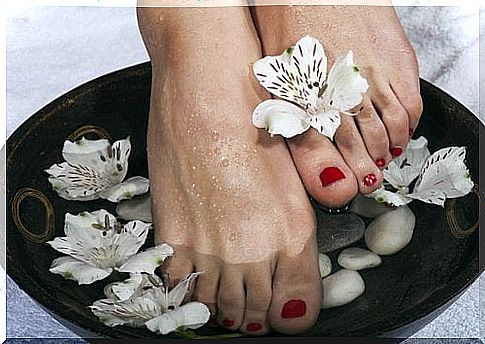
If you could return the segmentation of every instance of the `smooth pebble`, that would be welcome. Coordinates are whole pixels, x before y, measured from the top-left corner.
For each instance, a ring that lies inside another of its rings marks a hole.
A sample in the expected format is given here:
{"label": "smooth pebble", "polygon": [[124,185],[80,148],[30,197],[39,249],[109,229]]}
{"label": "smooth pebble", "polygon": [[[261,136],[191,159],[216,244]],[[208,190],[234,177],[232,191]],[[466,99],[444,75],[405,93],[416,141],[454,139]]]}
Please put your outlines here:
{"label": "smooth pebble", "polygon": [[360,270],[375,267],[381,264],[382,260],[378,255],[370,251],[360,248],[355,247],[351,248],[348,248],[342,251],[338,257],[338,264],[347,269],[352,270]]}
{"label": "smooth pebble", "polygon": [[365,289],[365,285],[363,280],[358,272],[352,270],[342,269],[322,280],[323,296],[322,308],[330,308],[344,305],[354,300],[361,295],[362,295]]}
{"label": "smooth pebble", "polygon": [[377,202],[374,198],[369,198],[359,194],[354,199],[349,207],[349,211],[358,215],[369,218],[375,218],[396,208]]}
{"label": "smooth pebble", "polygon": [[318,248],[320,253],[326,253],[346,247],[361,239],[364,235],[365,229],[365,223],[359,216],[350,213],[338,214],[330,214],[320,210],[316,211],[318,225],[317,234],[317,240]]}
{"label": "smooth pebble", "polygon": [[397,253],[407,245],[411,241],[416,221],[414,213],[406,206],[401,206],[393,210],[385,213],[376,218],[373,222],[370,223],[365,233],[365,242],[368,248],[373,252],[379,255],[391,255]]}
{"label": "smooth pebble", "polygon": [[320,274],[322,278],[326,277],[327,276],[331,273],[332,267],[331,261],[329,257],[327,255],[320,253],[319,254],[319,264]]}
{"label": "smooth pebble", "polygon": [[128,200],[122,201],[117,205],[116,210],[118,217],[126,221],[139,220],[152,223],[151,200],[150,194],[149,196],[138,197]]}

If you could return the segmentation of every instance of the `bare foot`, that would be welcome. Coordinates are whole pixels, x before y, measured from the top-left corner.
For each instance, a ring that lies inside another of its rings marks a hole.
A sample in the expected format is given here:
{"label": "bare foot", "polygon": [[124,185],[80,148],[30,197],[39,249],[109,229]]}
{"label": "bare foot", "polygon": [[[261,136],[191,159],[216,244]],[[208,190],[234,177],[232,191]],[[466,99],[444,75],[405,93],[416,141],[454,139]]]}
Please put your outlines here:
{"label": "bare foot", "polygon": [[264,55],[278,55],[305,35],[310,35],[318,39],[323,44],[330,64],[349,50],[353,50],[355,62],[370,85],[361,109],[356,117],[342,116],[342,123],[335,136],[335,145],[328,139],[313,129],[288,141],[294,161],[307,190],[320,203],[329,207],[342,206],[353,198],[358,191],[366,195],[379,187],[382,181],[381,171],[393,157],[400,155],[406,148],[410,136],[416,127],[422,110],[422,103],[419,91],[418,67],[414,52],[405,35],[393,7],[361,6],[263,6],[251,8],[261,38]]}
{"label": "bare foot", "polygon": [[166,242],[174,246],[175,254],[169,265],[170,278],[177,279],[192,271],[206,271],[198,280],[192,297],[209,305],[221,326],[257,336],[273,330],[285,333],[298,333],[308,328],[316,321],[321,305],[321,289],[315,233],[315,218],[303,186],[283,140],[269,137],[266,133],[251,126],[252,109],[267,96],[253,79],[250,64],[261,57],[260,45],[247,8],[230,7],[214,9],[139,8],[138,13],[141,32],[151,58],[153,70],[148,143],[148,156],[156,238],[156,242]]}

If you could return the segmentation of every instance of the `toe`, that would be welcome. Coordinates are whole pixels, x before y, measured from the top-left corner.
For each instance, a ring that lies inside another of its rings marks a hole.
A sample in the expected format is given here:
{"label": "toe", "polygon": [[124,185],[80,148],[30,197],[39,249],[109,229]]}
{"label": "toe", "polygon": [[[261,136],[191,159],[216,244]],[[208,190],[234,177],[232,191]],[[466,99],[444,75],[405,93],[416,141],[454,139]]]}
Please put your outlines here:
{"label": "toe", "polygon": [[326,207],[335,208],[343,206],[351,200],[357,193],[357,184],[352,172],[331,141],[327,138],[314,130],[310,130],[305,133],[294,138],[288,141],[292,156],[301,178],[308,193],[318,202]]}
{"label": "toe", "polygon": [[214,319],[217,313],[217,297],[219,288],[220,266],[215,262],[213,258],[208,258],[203,260],[203,262],[199,261],[195,264],[196,270],[204,273],[199,276],[193,294],[192,299],[204,303],[209,307],[211,314],[211,318]]}
{"label": "toe", "polygon": [[272,291],[271,290],[271,277],[272,275],[269,264],[261,264],[255,265],[251,264],[250,268],[246,267],[245,280],[244,280],[246,292],[246,308],[243,322],[240,329],[244,333],[252,335],[261,335],[266,333],[270,330],[267,321],[267,315],[271,300]]}
{"label": "toe", "polygon": [[319,269],[318,266],[318,255],[315,240],[311,240],[303,252],[296,256],[279,254],[276,269],[273,279],[273,289],[271,305],[268,315],[268,321],[272,329],[278,332],[289,334],[301,333],[310,328],[316,321],[320,310],[322,294]]}
{"label": "toe", "polygon": [[420,94],[419,79],[416,74],[416,76],[413,80],[413,78],[400,78],[395,81],[391,80],[391,86],[397,98],[406,111],[408,116],[409,124],[409,135],[412,136],[419,122],[422,112],[423,108],[423,104],[422,99]]}
{"label": "toe", "polygon": [[377,166],[382,169],[386,167],[391,158],[391,155],[389,151],[389,141],[386,129],[370,100],[366,99],[363,103],[362,107],[358,113],[354,118],[366,147],[369,155]]}
{"label": "toe", "polygon": [[386,128],[388,134],[389,140],[390,153],[394,157],[400,156],[406,148],[409,138],[409,122],[408,115],[405,109],[401,104],[389,85],[388,87],[376,87],[372,90],[371,99]]}
{"label": "toe", "polygon": [[361,135],[358,130],[354,120],[352,117],[346,115],[342,115],[341,124],[336,133],[335,138],[336,145],[346,162],[353,172],[357,181],[360,193],[367,194],[375,190],[381,185],[383,178],[380,170],[373,159],[369,155]]}
{"label": "toe", "polygon": [[245,294],[243,278],[243,274],[239,269],[234,266],[226,265],[223,269],[221,273],[217,303],[218,312],[217,313],[217,319],[219,324],[225,328],[233,330],[239,329],[244,319],[245,305],[246,296]]}

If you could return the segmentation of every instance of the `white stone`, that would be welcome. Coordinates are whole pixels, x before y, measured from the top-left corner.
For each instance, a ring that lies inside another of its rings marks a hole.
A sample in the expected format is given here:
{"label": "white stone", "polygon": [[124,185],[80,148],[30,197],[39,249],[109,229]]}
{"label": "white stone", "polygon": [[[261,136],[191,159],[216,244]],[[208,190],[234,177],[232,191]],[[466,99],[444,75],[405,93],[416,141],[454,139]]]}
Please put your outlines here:
{"label": "white stone", "polygon": [[122,201],[117,205],[116,210],[119,218],[127,221],[138,220],[151,223],[152,222],[151,202],[151,198],[149,194],[148,196],[138,197],[128,200]]}
{"label": "white stone", "polygon": [[370,250],[379,255],[391,255],[397,253],[407,245],[411,240],[415,225],[415,214],[406,206],[402,206],[385,213],[376,218],[368,227],[365,234],[365,243]]}
{"label": "white stone", "polygon": [[381,264],[382,260],[378,255],[370,251],[360,248],[354,247],[352,248],[348,248],[342,251],[338,257],[338,264],[342,266],[343,268],[351,270],[360,270],[375,267]]}
{"label": "white stone", "polygon": [[322,308],[330,308],[344,305],[352,301],[361,295],[362,295],[365,289],[365,285],[363,280],[358,272],[351,270],[343,269],[327,277],[322,280],[323,296]]}
{"label": "white stone", "polygon": [[320,253],[319,256],[319,266],[321,277],[323,278],[327,276],[331,273],[332,267],[331,261],[329,257],[327,255]]}
{"label": "white stone", "polygon": [[394,209],[394,208],[378,202],[374,199],[359,194],[355,197],[350,206],[349,211],[363,217],[371,218],[375,218],[385,213]]}

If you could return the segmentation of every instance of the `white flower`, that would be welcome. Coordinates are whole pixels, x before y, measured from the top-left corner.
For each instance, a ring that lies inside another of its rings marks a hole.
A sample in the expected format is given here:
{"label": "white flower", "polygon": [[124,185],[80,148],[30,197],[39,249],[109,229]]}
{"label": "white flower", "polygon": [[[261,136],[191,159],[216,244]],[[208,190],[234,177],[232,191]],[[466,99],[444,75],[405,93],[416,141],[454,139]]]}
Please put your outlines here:
{"label": "white flower", "polygon": [[267,100],[258,105],[253,112],[253,123],[256,127],[265,129],[272,135],[279,134],[287,138],[303,133],[311,126],[324,135],[332,139],[340,123],[340,112],[350,115],[355,115],[347,112],[362,102],[363,94],[368,90],[368,83],[360,74],[358,67],[354,64],[352,51],[348,51],[346,55],[338,59],[332,67],[326,81],[327,59],[323,47],[317,39],[305,35],[294,47],[288,48],[281,56],[268,56],[256,62],[253,67],[254,74],[259,81],[270,93],[284,100]]}
{"label": "white flower", "polygon": [[122,182],[126,175],[128,167],[128,159],[131,150],[131,146],[129,138],[117,141],[111,146],[108,140],[104,139],[96,140],[90,140],[83,138],[75,142],[65,141],[62,153],[65,162],[53,165],[45,171],[50,174],[49,181],[54,189],[62,197],[68,200],[77,200],[86,201],[101,198],[107,199],[113,202],[131,198],[136,195],[147,193],[149,186],[148,179],[137,176]]}
{"label": "white flower", "polygon": [[104,210],[99,210],[92,213],[86,212],[76,215],[66,214],[64,231],[67,237],[58,237],[48,243],[56,250],[67,255],[54,260],[50,268],[50,272],[60,274],[66,278],[75,280],[80,284],[87,284],[106,278],[114,270],[125,272],[132,272],[136,269],[140,272],[153,272],[156,267],[162,264],[165,259],[173,254],[172,248],[165,244],[160,245],[141,253],[136,254],[145,241],[151,225],[140,221],[132,221],[123,226],[117,222],[113,215]]}
{"label": "white flower", "polygon": [[[431,155],[427,147],[428,142],[423,136],[415,140],[411,140],[405,153],[389,163],[388,167],[383,172],[384,178],[397,192],[388,191],[384,186],[367,196],[373,198],[382,203],[387,203],[396,206],[400,206],[408,203],[415,199],[428,203],[444,206],[445,198],[454,198],[464,196],[470,192],[474,186],[465,163],[466,147],[452,147],[444,148]],[[417,177],[411,193],[410,186]]]}
{"label": "white flower", "polygon": [[159,277],[153,274],[132,274],[130,278],[122,282],[112,283],[105,288],[105,294],[108,298],[94,302],[90,307],[94,314],[108,326],[127,325],[138,327],[145,325],[149,330],[163,334],[167,334],[176,330],[181,327],[195,329],[204,325],[210,319],[210,312],[207,306],[198,302],[192,302],[182,305],[184,299],[191,282],[202,273],[191,273],[179,282],[170,292],[167,287]]}

